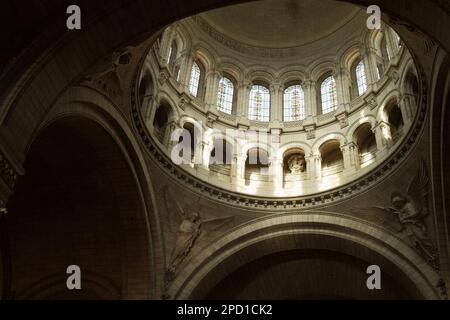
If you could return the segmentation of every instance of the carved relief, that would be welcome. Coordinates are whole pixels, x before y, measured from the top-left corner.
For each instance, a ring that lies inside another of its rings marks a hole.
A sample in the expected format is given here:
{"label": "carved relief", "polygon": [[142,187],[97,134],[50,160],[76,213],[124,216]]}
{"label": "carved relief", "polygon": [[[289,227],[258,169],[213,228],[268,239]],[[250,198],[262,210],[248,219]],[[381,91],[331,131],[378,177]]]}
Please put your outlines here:
{"label": "carved relief", "polygon": [[304,172],[305,172],[306,167],[306,163],[304,157],[305,156],[297,155],[292,155],[287,160],[289,168],[292,174],[300,174]]}
{"label": "carved relief", "polygon": [[184,210],[166,186],[163,190],[163,201],[167,211],[167,216],[169,220],[169,226],[171,233],[176,234],[176,241],[170,257],[166,273],[166,280],[170,282],[174,278],[178,271],[180,266],[191,253],[195,246],[200,246],[201,242],[207,240],[206,238],[216,235],[233,226],[235,216],[221,218],[205,219],[200,208],[189,210]]}
{"label": "carved relief", "polygon": [[429,179],[425,163],[421,159],[417,173],[410,183],[406,193],[398,191],[392,193],[390,207],[377,207],[353,208],[352,212],[369,220],[374,220],[379,223],[388,227],[393,230],[420,253],[428,263],[436,269],[439,269],[438,253],[436,247],[428,235],[428,230],[425,218],[429,215],[428,202]]}

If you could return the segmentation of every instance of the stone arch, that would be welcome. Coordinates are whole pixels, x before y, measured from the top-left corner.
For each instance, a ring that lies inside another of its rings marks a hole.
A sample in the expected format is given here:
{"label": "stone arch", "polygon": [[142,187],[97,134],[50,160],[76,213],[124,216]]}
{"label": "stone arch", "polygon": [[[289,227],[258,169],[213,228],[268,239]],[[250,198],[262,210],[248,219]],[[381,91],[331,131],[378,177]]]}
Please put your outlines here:
{"label": "stone arch", "polygon": [[[57,269],[52,271],[64,273],[67,266],[78,260],[80,264],[86,266],[83,251],[98,245],[107,244],[99,241],[89,242],[89,237],[82,238],[73,244],[68,244],[71,240],[77,239],[84,234],[107,232],[104,237],[111,240],[111,250],[103,250],[104,257],[91,256],[92,267],[85,267],[85,271],[113,276],[115,285],[121,288],[121,297],[138,298],[157,297],[161,289],[160,275],[163,267],[155,259],[159,254],[161,249],[159,219],[147,170],[142,161],[143,157],[140,153],[131,131],[120,117],[106,101],[96,100],[104,104],[100,107],[78,101],[71,101],[71,97],[80,100],[93,94],[84,88],[76,88],[65,96],[55,107],[40,128],[28,149],[27,174],[17,188],[16,194],[11,200],[11,211],[16,213],[8,225],[13,229],[33,221],[27,214],[35,213],[40,215],[40,220],[51,219],[41,226],[34,225],[33,232],[49,234],[49,236],[35,237],[44,243],[36,243],[41,248],[35,252],[45,252],[44,257],[29,257],[26,250],[19,250],[22,258],[41,259],[52,261],[52,249],[55,242],[62,247],[68,245],[67,253],[55,264],[55,268],[62,267],[64,263],[70,263],[61,270]],[[34,282],[39,282],[49,275],[53,267],[48,266],[37,273],[31,269],[33,275],[29,274],[13,284],[19,295],[26,295],[30,285]],[[102,269],[102,259],[117,259],[117,269]],[[100,190],[98,184],[89,182],[91,175],[106,183],[113,191],[106,192],[106,187]],[[32,200],[37,197],[43,198],[59,194],[60,201],[41,200],[45,203]],[[64,228],[55,227],[63,220],[54,214],[68,213]],[[150,241],[136,243],[131,234],[139,234]],[[35,196],[33,185],[36,181],[40,182],[43,191]],[[123,233],[123,237],[112,240],[110,232]],[[109,223],[94,223],[94,219],[110,219]],[[96,171],[89,170],[101,163],[101,167]],[[43,174],[47,176],[47,181],[38,178]],[[137,260],[144,267],[136,269]],[[63,171],[66,175],[62,181],[59,177]],[[84,216],[85,209],[93,215]],[[108,163],[100,159],[107,155]],[[96,197],[94,207],[90,199]],[[20,200],[24,196],[29,200],[25,202]],[[118,172],[122,172],[121,178],[116,177]],[[108,110],[109,117],[102,112]],[[116,171],[117,165],[123,169]],[[78,205],[70,205],[75,200]],[[80,144],[78,138],[85,142]],[[112,119],[115,115],[118,122]],[[17,239],[18,243],[24,239]],[[112,199],[110,204],[108,198]]]}
{"label": "stone arch", "polygon": [[320,88],[320,82],[324,80],[328,74],[329,75],[336,73],[335,72],[335,60],[331,58],[323,58],[323,59],[316,62],[309,67],[308,68],[310,75],[311,79],[316,82],[316,83]]}
{"label": "stone arch", "polygon": [[63,299],[104,300],[116,300],[122,298],[122,292],[110,279],[94,272],[87,271],[82,273],[82,291],[68,291],[66,286],[67,276],[63,273],[54,274],[43,279],[24,290],[22,298],[26,300],[51,300],[65,298]]}
{"label": "stone arch", "polygon": [[295,141],[297,142],[292,142],[281,145],[277,151],[276,152],[276,158],[279,159],[283,159],[284,154],[290,149],[294,149],[297,148],[302,149],[305,153],[305,155],[310,155],[312,152],[312,147],[308,144],[306,142],[300,141]]}
{"label": "stone arch", "polygon": [[399,101],[399,94],[397,90],[392,90],[386,94],[384,98],[379,104],[379,106],[377,112],[377,121],[380,122],[388,122],[387,116],[386,113],[386,106],[394,102],[394,103]]}
{"label": "stone arch", "polygon": [[288,175],[292,174],[297,177],[306,178],[306,173],[312,170],[309,168],[307,158],[308,154],[303,148],[299,147],[293,147],[288,149],[284,152],[282,156],[283,176],[284,181],[286,182]]}
{"label": "stone arch", "polygon": [[343,153],[341,149],[341,142],[336,139],[328,139],[319,146],[319,152],[321,160],[322,174],[323,176],[328,175],[334,174],[340,172],[344,169],[344,162]]}
{"label": "stone arch", "polygon": [[264,67],[260,67],[252,70],[248,72],[247,78],[249,79],[252,84],[262,84],[268,88],[269,89],[274,82],[275,77],[275,73],[270,70],[269,68]]}
{"label": "stone arch", "polygon": [[322,144],[329,140],[335,140],[339,141],[341,145],[345,144],[346,140],[346,138],[342,133],[338,132],[333,132],[335,133],[330,133],[318,138],[315,142],[312,147],[312,150],[313,154],[319,154],[319,149]]}
{"label": "stone arch", "polygon": [[352,67],[356,60],[361,59],[361,55],[360,48],[361,44],[359,43],[354,43],[347,47],[345,51],[345,53],[344,51],[340,60],[342,66],[349,72],[350,72]]}
{"label": "stone arch", "polygon": [[345,133],[346,141],[352,141],[354,134],[355,131],[361,124],[366,123],[370,123],[371,128],[375,127],[377,123],[377,120],[375,116],[370,114],[365,116],[358,119],[351,124]]}
{"label": "stone arch", "polygon": [[359,163],[361,166],[370,164],[374,160],[376,151],[377,151],[377,147],[376,138],[374,132],[372,131],[373,127],[370,122],[365,122],[361,124],[354,130],[352,138],[353,142],[356,144],[358,151],[359,159]]}
{"label": "stone arch", "polygon": [[301,84],[303,84],[307,78],[305,73],[304,70],[300,69],[295,66],[289,66],[280,71],[280,74],[278,78],[279,79],[279,83],[284,87],[293,82],[297,82]]}
{"label": "stone arch", "polygon": [[[450,139],[446,136],[450,123],[450,75],[448,71],[450,68],[450,55],[442,50],[437,53],[438,61],[435,66],[436,70],[436,76],[433,82],[435,85],[435,90],[432,97],[433,109],[431,114],[430,139],[434,142],[430,145],[431,153],[431,171],[433,176],[432,183],[432,191],[433,203],[437,228],[436,231],[443,234],[438,241],[442,247],[447,247],[450,237],[450,179],[448,165],[450,158],[448,151],[450,147]],[[440,261],[441,265],[441,270],[450,270],[450,265],[449,261],[450,253],[448,249],[441,251]]]}
{"label": "stone arch", "polygon": [[405,124],[405,119],[401,109],[399,105],[399,100],[395,97],[391,97],[386,103],[383,108],[383,112],[386,119],[390,126],[392,139],[395,140],[397,139],[396,135],[400,133]]}
{"label": "stone arch", "polygon": [[[415,298],[439,299],[439,295],[434,287],[440,277],[417,253],[394,235],[378,226],[367,224],[358,219],[326,212],[309,212],[304,214],[278,215],[262,218],[229,231],[228,236],[220,239],[197,255],[192,261],[178,276],[169,289],[170,296],[175,299],[203,299],[215,285],[230,273],[245,264],[272,253],[295,249],[302,249],[318,247],[345,252],[361,257],[371,264],[380,264],[386,272],[394,274]],[[268,240],[272,245],[266,245]]]}
{"label": "stone arch", "polygon": [[215,55],[210,52],[211,50],[202,45],[197,45],[195,48],[195,54],[196,60],[200,62],[204,68],[203,72],[205,72],[205,75],[212,70],[214,70],[216,65],[215,56],[217,55]]}

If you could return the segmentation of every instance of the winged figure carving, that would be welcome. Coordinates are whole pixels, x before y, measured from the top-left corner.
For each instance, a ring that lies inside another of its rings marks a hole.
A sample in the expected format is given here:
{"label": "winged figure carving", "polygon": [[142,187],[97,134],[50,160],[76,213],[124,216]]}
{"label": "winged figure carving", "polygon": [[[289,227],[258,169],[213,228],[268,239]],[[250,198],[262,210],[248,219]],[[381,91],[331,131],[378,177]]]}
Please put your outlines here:
{"label": "winged figure carving", "polygon": [[234,223],[234,216],[220,218],[204,219],[197,209],[187,212],[183,209],[167,187],[165,187],[163,193],[169,221],[169,227],[171,232],[176,233],[176,242],[171,255],[167,272],[170,278],[177,272],[179,267],[182,263],[189,255],[194,247],[206,242],[209,238],[214,236],[228,228],[232,227]]}
{"label": "winged figure carving", "polygon": [[408,186],[406,193],[397,191],[391,194],[391,207],[354,207],[350,210],[358,216],[385,226],[393,230],[398,233],[420,252],[425,259],[437,269],[437,252],[433,243],[427,233],[427,227],[424,219],[429,215],[428,206],[428,193],[429,179],[425,163],[422,159],[419,164],[419,168],[417,173]]}

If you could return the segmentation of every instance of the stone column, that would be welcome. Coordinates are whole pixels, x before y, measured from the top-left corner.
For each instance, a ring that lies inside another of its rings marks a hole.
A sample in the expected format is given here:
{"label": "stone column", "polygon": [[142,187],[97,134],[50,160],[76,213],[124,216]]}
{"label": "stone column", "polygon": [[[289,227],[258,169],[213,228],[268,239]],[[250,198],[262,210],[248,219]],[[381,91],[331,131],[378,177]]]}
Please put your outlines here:
{"label": "stone column", "polygon": [[397,57],[400,48],[394,34],[393,35],[393,30],[389,27],[388,26],[384,26],[384,35],[386,38],[387,50],[388,50],[391,57],[391,60]]}
{"label": "stone column", "polygon": [[211,157],[211,154],[214,148],[214,147],[213,143],[205,142],[201,145],[203,145],[203,149],[202,154],[203,155],[202,164],[201,164],[203,168],[209,171],[209,165]]}
{"label": "stone column", "polygon": [[167,128],[164,136],[163,143],[171,153],[172,148],[179,143],[177,139],[177,141],[173,141],[171,140],[173,132],[178,129],[181,129],[176,122],[171,122],[168,124],[168,128]]}
{"label": "stone column", "polygon": [[[346,69],[342,69],[340,73],[339,74],[338,80],[341,84],[341,94],[342,104],[339,105],[344,107],[345,110],[348,111],[350,110],[350,103],[352,99],[351,94],[349,89],[351,85],[351,78],[350,71]],[[338,102],[339,100],[339,90],[338,92]]]}
{"label": "stone column", "polygon": [[317,115],[318,106],[317,105],[317,96],[316,87],[317,85],[315,81],[310,80],[306,80],[303,85],[303,87],[305,95],[305,106],[306,118],[311,117],[313,117]]}
{"label": "stone column", "polygon": [[163,65],[167,65],[169,61],[168,62],[169,58],[168,55],[172,44],[173,34],[173,27],[168,27],[163,33],[160,44],[160,52],[158,53],[160,57],[160,61]]}
{"label": "stone column", "polygon": [[217,99],[218,93],[219,83],[221,76],[221,75],[218,71],[212,70],[206,76],[206,85],[205,100],[205,104],[206,110],[211,111],[209,112],[217,113]]}
{"label": "stone column", "polygon": [[387,152],[387,151],[392,145],[392,137],[389,123],[382,121],[381,120],[372,130],[375,135],[378,152],[382,154]]}
{"label": "stone column", "polygon": [[243,154],[239,153],[233,155],[233,160],[231,170],[232,180],[232,184],[239,186],[243,186],[245,181],[245,164],[247,157],[248,156]]}
{"label": "stone column", "polygon": [[354,142],[350,142],[341,146],[341,150],[343,155],[344,165],[344,169],[346,172],[351,171],[355,171],[359,165],[359,158],[358,147]]}
{"label": "stone column", "polygon": [[273,122],[279,122],[283,121],[282,116],[283,112],[282,111],[282,107],[283,105],[282,100],[283,96],[282,91],[283,88],[281,84],[274,84],[270,86],[271,101],[270,102],[270,121]]}
{"label": "stone column", "polygon": [[378,81],[379,80],[377,76],[377,69],[376,50],[372,47],[367,47],[364,54],[363,59],[365,67],[366,75],[367,82],[368,88]]}
{"label": "stone column", "polygon": [[246,120],[248,119],[248,112],[249,94],[251,89],[251,85],[252,84],[247,81],[243,81],[239,83],[238,88],[237,108],[237,112],[236,114],[238,118],[242,118]]}
{"label": "stone column", "polygon": [[156,111],[158,107],[157,104],[157,100],[155,96],[154,95],[151,95],[144,97],[142,104],[142,116],[146,125],[147,125],[147,128],[152,129],[153,127],[153,121]]}
{"label": "stone column", "polygon": [[335,71],[333,74],[334,77],[336,82],[336,90],[337,94],[338,106],[342,109],[347,110],[349,104],[351,100],[350,94],[348,89],[349,87],[349,76],[348,71],[343,68],[339,66],[337,66]]}
{"label": "stone column", "polygon": [[305,157],[305,161],[307,162],[307,170],[310,172],[309,177],[311,180],[316,179],[321,179],[322,175],[322,173],[321,156],[318,154],[312,154],[309,156]]}
{"label": "stone column", "polygon": [[276,191],[277,190],[281,190],[283,186],[283,159],[280,159],[276,157],[274,157],[270,159],[270,164],[269,173],[270,175],[269,180],[274,182],[273,183]]}
{"label": "stone column", "polygon": [[409,125],[412,121],[414,117],[414,112],[417,106],[416,103],[416,97],[413,95],[409,94],[405,94],[400,97],[399,102],[399,106],[401,110],[405,126]]}
{"label": "stone column", "polygon": [[191,72],[195,57],[195,54],[189,51],[184,51],[181,56],[183,61],[180,68],[180,85],[183,91],[188,92],[189,92],[189,88]]}

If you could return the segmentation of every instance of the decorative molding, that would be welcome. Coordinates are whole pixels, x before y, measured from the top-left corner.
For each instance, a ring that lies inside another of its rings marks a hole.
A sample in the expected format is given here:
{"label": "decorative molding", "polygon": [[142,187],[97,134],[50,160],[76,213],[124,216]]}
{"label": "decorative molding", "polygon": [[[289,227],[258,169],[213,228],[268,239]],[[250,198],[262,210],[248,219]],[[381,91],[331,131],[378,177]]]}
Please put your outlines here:
{"label": "decorative molding", "polygon": [[339,122],[340,126],[341,129],[345,128],[349,126],[348,117],[348,116],[347,112],[344,112],[336,116],[336,118]]}
{"label": "decorative molding", "polygon": [[315,125],[313,124],[314,125],[305,126],[306,136],[307,136],[307,140],[310,140],[315,139],[316,135],[315,132]]}

